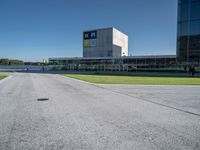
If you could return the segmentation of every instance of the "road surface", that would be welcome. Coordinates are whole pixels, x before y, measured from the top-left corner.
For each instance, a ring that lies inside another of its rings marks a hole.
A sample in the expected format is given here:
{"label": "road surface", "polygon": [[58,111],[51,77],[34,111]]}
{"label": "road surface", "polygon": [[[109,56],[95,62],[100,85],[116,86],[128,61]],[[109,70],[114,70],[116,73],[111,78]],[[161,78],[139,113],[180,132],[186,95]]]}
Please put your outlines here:
{"label": "road surface", "polygon": [[[200,87],[168,86],[114,85],[101,85],[91,84],[62,76],[60,75],[40,74],[13,73],[12,77],[0,83],[0,149],[10,150],[15,149],[20,150],[37,149],[58,150],[62,149],[71,150],[102,150],[106,149],[111,150],[147,150],[162,149],[171,150],[175,149],[186,150],[192,149],[196,150],[200,150]],[[50,100],[44,101],[38,101],[37,98],[47,98]]]}

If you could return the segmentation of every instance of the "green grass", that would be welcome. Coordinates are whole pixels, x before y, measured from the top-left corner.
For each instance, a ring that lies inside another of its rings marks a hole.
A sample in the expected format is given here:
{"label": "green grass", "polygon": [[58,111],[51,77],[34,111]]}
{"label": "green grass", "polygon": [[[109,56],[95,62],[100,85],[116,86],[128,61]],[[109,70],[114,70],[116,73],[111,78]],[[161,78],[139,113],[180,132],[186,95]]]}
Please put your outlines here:
{"label": "green grass", "polygon": [[10,70],[0,70],[0,72],[4,72],[3,73],[5,72],[8,73],[6,72],[11,73],[14,71]]}
{"label": "green grass", "polygon": [[5,78],[7,76],[1,75],[0,76],[0,80]]}
{"label": "green grass", "polygon": [[93,83],[104,84],[133,84],[152,85],[200,85],[200,78],[188,77],[164,77],[148,76],[144,76],[118,75],[89,75],[71,74],[66,74],[65,76]]}

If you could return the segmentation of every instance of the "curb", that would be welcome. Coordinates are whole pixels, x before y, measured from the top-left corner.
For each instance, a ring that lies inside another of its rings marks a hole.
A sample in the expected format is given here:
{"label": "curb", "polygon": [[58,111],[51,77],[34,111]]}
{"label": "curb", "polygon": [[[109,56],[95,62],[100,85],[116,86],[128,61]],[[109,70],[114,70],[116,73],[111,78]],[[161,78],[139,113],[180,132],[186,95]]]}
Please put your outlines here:
{"label": "curb", "polygon": [[11,74],[10,76],[3,78],[5,79],[0,80],[0,84],[8,80],[13,77]]}

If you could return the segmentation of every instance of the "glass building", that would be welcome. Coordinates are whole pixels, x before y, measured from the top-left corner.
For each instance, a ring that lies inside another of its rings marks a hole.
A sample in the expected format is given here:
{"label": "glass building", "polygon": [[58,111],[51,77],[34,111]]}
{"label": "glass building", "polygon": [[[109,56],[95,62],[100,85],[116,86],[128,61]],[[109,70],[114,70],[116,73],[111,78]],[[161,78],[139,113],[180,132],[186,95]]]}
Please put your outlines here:
{"label": "glass building", "polygon": [[200,0],[178,0],[178,21],[177,40],[177,58],[179,63],[185,65],[191,65],[198,64],[200,60]]}

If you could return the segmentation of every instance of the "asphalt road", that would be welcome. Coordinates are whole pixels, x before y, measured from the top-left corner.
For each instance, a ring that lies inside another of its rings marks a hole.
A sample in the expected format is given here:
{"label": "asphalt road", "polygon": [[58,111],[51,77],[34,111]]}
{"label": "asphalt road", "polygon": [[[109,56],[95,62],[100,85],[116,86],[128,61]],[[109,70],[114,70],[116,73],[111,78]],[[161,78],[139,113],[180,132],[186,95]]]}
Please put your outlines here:
{"label": "asphalt road", "polygon": [[[114,150],[148,150],[161,149],[172,150],[174,149],[187,150],[193,149],[200,150],[200,87],[168,86],[147,86],[125,85],[100,85],[90,84],[58,75],[42,74],[33,74],[13,73],[12,77],[0,83],[0,150],[10,150],[15,149],[20,150],[37,149],[57,150],[61,149],[72,150],[80,149],[89,150],[101,150],[105,149]],[[38,101],[37,98],[50,98],[46,101]]]}

